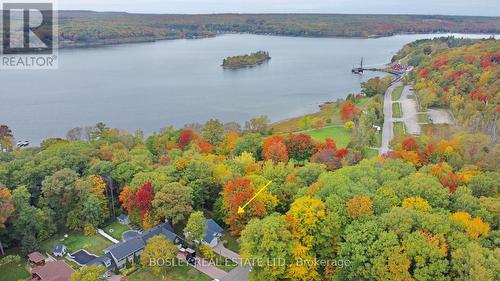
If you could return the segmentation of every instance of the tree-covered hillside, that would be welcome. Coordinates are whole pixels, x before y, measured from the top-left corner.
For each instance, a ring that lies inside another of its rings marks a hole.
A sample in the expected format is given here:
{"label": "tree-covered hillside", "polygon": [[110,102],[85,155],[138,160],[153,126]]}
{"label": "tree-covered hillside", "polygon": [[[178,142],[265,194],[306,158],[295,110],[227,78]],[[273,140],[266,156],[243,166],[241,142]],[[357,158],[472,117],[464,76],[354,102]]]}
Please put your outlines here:
{"label": "tree-covered hillside", "polygon": [[356,37],[387,36],[399,33],[424,33],[447,32],[474,33],[500,33],[500,19],[493,17],[433,16],[403,15],[356,15],[322,14],[228,14],[202,15],[160,15],[113,13],[101,13],[82,11],[61,11],[59,17],[59,26],[61,46],[74,46],[94,44],[108,44],[165,39],[209,37],[222,33],[245,33],[316,37]]}
{"label": "tree-covered hillside", "polygon": [[494,39],[481,41],[450,38],[441,38],[433,40],[422,40],[405,46],[393,60],[403,58],[416,67],[411,78],[415,80],[415,88],[418,92],[419,102],[424,110],[429,107],[449,108],[460,125],[472,132],[486,132],[494,142],[498,139],[500,133],[497,128],[499,124],[498,116],[500,112],[500,42]]}

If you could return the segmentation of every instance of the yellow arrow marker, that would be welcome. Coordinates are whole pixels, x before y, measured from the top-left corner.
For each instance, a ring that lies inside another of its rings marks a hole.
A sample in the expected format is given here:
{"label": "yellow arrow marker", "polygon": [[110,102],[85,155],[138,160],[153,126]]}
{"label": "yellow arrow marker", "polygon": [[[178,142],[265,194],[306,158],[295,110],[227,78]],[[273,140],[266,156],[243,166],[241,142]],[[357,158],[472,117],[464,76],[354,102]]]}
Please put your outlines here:
{"label": "yellow arrow marker", "polygon": [[246,211],[244,210],[261,192],[264,191],[272,182],[273,181],[269,181],[266,185],[261,188],[247,203],[242,206],[239,206],[238,209],[237,213],[240,214],[242,214]]}

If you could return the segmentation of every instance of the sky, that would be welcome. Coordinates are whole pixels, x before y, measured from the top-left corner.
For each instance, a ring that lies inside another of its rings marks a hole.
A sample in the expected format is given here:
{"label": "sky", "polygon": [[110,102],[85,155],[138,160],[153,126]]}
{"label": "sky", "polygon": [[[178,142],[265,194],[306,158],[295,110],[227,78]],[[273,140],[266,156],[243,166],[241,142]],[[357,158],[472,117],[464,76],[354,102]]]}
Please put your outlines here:
{"label": "sky", "polygon": [[339,13],[372,14],[427,14],[496,16],[500,16],[500,0],[58,0],[60,10],[67,10],[121,11],[140,13],[173,13],[177,14],[236,13]]}

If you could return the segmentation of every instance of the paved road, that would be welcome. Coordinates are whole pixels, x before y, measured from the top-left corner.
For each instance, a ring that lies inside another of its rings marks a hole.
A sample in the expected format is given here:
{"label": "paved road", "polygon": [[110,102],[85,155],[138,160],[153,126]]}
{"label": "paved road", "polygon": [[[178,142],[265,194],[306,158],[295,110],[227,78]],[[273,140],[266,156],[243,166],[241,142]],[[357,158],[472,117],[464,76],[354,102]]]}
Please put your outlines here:
{"label": "paved road", "polygon": [[420,135],[421,131],[420,125],[418,124],[417,109],[417,105],[416,101],[408,97],[410,95],[415,93],[409,90],[413,87],[410,86],[405,86],[402,93],[400,99],[402,114],[402,118],[405,125],[406,133],[414,135]]}
{"label": "paved road", "polygon": [[392,115],[392,93],[396,87],[402,86],[402,82],[396,82],[391,85],[386,92],[384,98],[384,122],[382,132],[382,139],[381,146],[379,150],[379,155],[383,155],[390,151],[389,146],[391,141],[393,137],[393,122],[395,121]]}

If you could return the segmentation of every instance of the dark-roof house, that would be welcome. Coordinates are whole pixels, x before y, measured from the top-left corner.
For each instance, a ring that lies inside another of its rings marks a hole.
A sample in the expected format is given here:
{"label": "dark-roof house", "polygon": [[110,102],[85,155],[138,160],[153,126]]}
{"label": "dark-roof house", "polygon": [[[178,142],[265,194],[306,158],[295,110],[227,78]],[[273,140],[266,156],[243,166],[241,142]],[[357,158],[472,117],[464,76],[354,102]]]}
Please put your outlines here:
{"label": "dark-roof house", "polygon": [[[115,265],[119,268],[125,267],[127,260],[132,263],[135,257],[139,257],[143,251],[148,240],[155,236],[162,235],[175,245],[181,241],[180,237],[176,235],[172,226],[166,223],[163,223],[137,236],[125,241],[122,241],[105,249],[105,255],[95,259],[88,263],[86,265],[97,264],[104,264],[109,270],[113,269]],[[110,259],[113,261],[114,265],[109,265],[105,262]],[[108,259],[105,258],[107,255]]]}
{"label": "dark-roof house", "polygon": [[66,254],[66,250],[67,250],[66,246],[65,246],[61,244],[55,244],[52,250],[53,255],[56,256],[62,257],[63,256]]}
{"label": "dark-roof house", "polygon": [[130,221],[128,216],[124,214],[120,214],[117,218],[117,219],[121,225],[122,224],[126,225],[130,224]]}
{"label": "dark-roof house", "polygon": [[70,266],[63,261],[56,261],[54,262],[50,262],[42,266],[37,267],[33,269],[31,273],[32,275],[30,281],[70,281],[72,275],[74,271]]}
{"label": "dark-roof house", "polygon": [[219,238],[222,236],[223,228],[219,225],[212,219],[206,219],[207,226],[204,231],[205,235],[203,239],[203,242],[207,244],[212,248],[216,246],[219,242]]}

